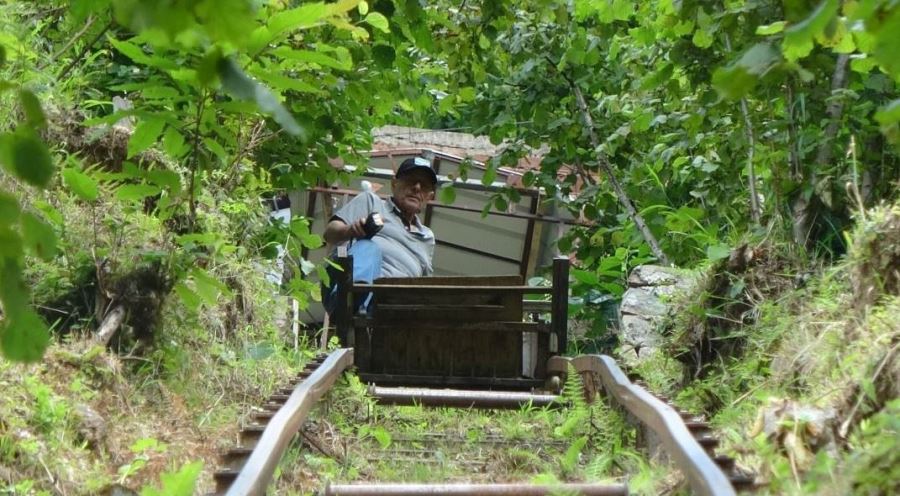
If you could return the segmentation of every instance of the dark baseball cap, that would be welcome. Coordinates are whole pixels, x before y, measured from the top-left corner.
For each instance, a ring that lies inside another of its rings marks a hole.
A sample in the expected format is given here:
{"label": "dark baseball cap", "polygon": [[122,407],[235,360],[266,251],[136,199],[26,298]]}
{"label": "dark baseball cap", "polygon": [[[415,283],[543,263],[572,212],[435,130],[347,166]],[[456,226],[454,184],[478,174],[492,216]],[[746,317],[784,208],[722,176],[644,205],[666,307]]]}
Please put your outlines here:
{"label": "dark baseball cap", "polygon": [[432,180],[433,185],[437,186],[437,176],[432,167],[430,161],[422,157],[412,157],[403,161],[395,173],[395,177],[399,178],[403,175],[414,170],[421,169],[428,171]]}

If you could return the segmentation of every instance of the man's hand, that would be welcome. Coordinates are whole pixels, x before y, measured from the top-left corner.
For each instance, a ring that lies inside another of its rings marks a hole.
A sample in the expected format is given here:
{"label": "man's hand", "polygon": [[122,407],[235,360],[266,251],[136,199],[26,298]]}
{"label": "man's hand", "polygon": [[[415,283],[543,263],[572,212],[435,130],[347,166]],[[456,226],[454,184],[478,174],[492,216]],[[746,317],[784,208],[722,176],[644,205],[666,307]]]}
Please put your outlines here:
{"label": "man's hand", "polygon": [[365,228],[366,218],[362,218],[357,220],[348,226],[348,229],[352,238],[355,239],[366,238],[366,233]]}
{"label": "man's hand", "polygon": [[324,234],[325,241],[330,244],[338,244],[351,239],[366,238],[365,225],[366,218],[361,218],[348,225],[344,221],[336,219],[331,221],[326,227]]}

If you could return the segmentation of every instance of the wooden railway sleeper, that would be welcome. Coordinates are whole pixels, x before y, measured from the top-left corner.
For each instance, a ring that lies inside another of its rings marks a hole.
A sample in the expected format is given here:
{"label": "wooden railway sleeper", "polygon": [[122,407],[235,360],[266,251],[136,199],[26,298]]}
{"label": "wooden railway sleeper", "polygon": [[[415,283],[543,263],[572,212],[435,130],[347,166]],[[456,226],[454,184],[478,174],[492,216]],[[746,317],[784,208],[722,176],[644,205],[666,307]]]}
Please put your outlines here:
{"label": "wooden railway sleeper", "polygon": [[[737,490],[756,490],[758,486],[753,476],[740,471],[737,467],[734,458],[724,455],[716,455],[716,450],[721,443],[719,439],[715,437],[710,426],[702,416],[694,415],[675,406],[668,396],[650,392],[655,397],[677,411],[682,417],[687,428],[727,476],[733,487]],[[642,388],[647,389],[646,384],[640,382]]]}

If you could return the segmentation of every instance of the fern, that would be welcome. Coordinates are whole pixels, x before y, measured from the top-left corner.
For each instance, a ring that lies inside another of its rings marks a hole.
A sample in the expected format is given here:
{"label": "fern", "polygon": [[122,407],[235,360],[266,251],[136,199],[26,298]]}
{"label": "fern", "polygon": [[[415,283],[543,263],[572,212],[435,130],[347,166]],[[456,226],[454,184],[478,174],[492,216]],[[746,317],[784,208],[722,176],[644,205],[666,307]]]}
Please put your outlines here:
{"label": "fern", "polygon": [[177,472],[168,472],[163,474],[160,478],[162,484],[162,488],[158,489],[148,486],[143,488],[141,492],[141,496],[190,496],[194,493],[197,479],[202,469],[203,465],[203,461],[196,461],[185,465]]}
{"label": "fern", "polygon": [[584,384],[581,375],[575,369],[573,365],[569,362],[566,380],[563,388],[562,395],[563,399],[571,405],[575,409],[580,409],[587,410],[588,406],[584,398]]}
{"label": "fern", "polygon": [[566,438],[573,438],[588,421],[590,416],[590,410],[588,405],[584,398],[583,393],[584,389],[581,377],[570,363],[568,372],[561,396],[566,403],[570,406],[567,412],[566,417],[562,424],[554,429],[554,433],[557,437]]}

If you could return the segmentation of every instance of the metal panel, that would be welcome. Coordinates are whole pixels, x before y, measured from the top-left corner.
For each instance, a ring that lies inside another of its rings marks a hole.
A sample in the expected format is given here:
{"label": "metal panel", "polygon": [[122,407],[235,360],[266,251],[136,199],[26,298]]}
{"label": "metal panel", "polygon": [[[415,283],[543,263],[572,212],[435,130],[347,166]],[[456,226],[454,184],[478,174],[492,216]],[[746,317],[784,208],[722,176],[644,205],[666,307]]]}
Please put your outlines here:
{"label": "metal panel", "polygon": [[517,274],[519,270],[518,264],[495,259],[466,252],[443,245],[437,245],[435,249],[434,262],[435,275],[500,275]]}
{"label": "metal panel", "polygon": [[489,220],[481,218],[480,213],[459,211],[436,208],[432,216],[432,229],[441,239],[451,243],[472,248],[521,261],[524,247],[528,220],[503,217],[490,217]]}

